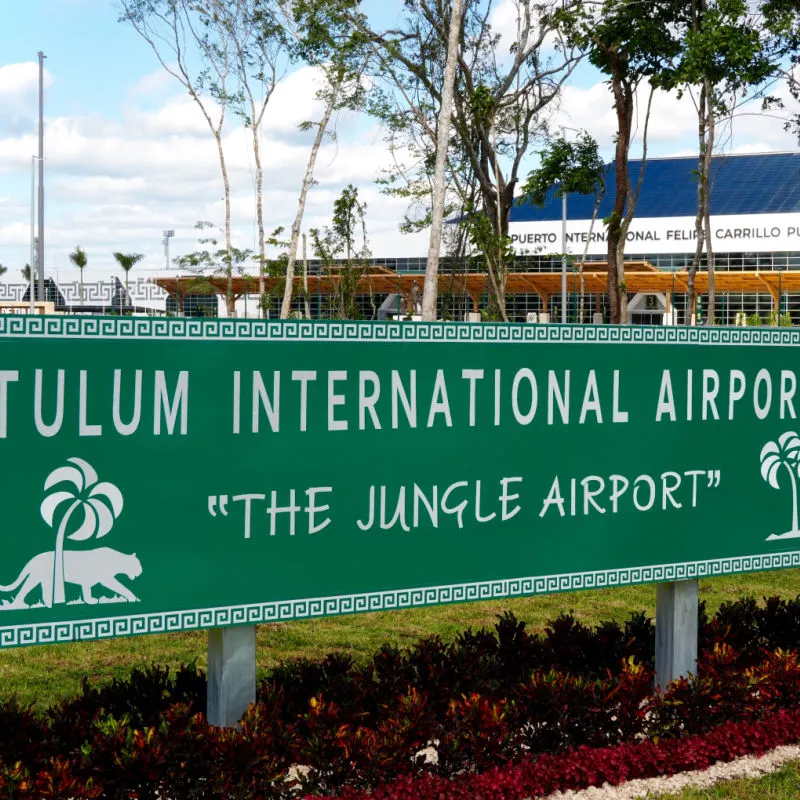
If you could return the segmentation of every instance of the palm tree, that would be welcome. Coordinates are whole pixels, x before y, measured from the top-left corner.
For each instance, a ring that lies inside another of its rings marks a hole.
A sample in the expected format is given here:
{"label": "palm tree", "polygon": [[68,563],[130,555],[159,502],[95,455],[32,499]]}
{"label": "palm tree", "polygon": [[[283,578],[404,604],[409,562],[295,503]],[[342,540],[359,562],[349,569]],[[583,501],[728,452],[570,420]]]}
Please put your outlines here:
{"label": "palm tree", "polygon": [[[56,510],[63,504],[68,505],[58,524],[54,556],[54,577],[51,604],[65,603],[64,568],[64,537],[77,541],[86,541],[93,537],[102,538],[110,532],[123,507],[122,494],[116,486],[106,482],[98,483],[97,473],[87,462],[78,458],[68,458],[69,465],[60,467],[52,471],[45,481],[43,490],[47,491],[61,484],[73,484],[68,490],[55,491],[46,496],[39,509],[43,518],[50,528],[54,526]],[[83,510],[83,519],[77,530],[67,535],[70,521],[77,510]],[[48,598],[43,598],[46,605]]]}
{"label": "palm tree", "polygon": [[76,246],[75,250],[69,255],[70,261],[80,270],[80,296],[81,302],[82,304],[84,299],[83,282],[83,271],[86,266],[88,260],[85,251],[80,246]]}
{"label": "palm tree", "polygon": [[0,265],[0,276],[2,276],[6,271],[7,273],[7,267],[1,264]]}
{"label": "palm tree", "polygon": [[139,253],[129,253],[113,252],[113,255],[125,273],[125,288],[128,289],[128,276],[130,271],[140,260],[144,258],[144,255]]}
{"label": "palm tree", "polygon": [[25,264],[25,266],[20,270],[24,280],[30,282],[31,280],[31,268],[29,264]]}
{"label": "palm tree", "polygon": [[790,431],[781,435],[776,442],[770,441],[762,449],[760,456],[762,478],[775,489],[779,489],[779,475],[783,466],[789,476],[792,491],[793,503],[792,528],[787,533],[769,535],[768,540],[788,538],[800,538],[800,530],[798,526],[798,494],[797,479],[800,466],[800,438],[796,432]]}

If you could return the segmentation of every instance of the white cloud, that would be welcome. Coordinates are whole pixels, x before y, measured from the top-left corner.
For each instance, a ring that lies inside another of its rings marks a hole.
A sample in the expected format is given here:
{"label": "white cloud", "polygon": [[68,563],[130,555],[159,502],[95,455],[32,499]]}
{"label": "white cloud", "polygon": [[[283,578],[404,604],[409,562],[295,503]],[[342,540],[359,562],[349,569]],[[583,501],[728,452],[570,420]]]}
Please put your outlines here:
{"label": "white cloud", "polygon": [[[99,117],[57,117],[46,121],[46,268],[68,270],[67,254],[79,243],[88,250],[90,262],[87,273],[112,269],[111,250],[120,249],[146,253],[146,259],[136,268],[143,271],[163,268],[162,229],[175,227],[177,234],[172,244],[172,255],[195,249],[197,236],[192,226],[200,218],[221,224],[224,218],[223,194],[216,145],[199,110],[189,97],[172,97],[150,112],[131,104],[120,123]],[[334,198],[346,183],[356,184],[369,204],[368,221],[375,252],[396,255],[397,246],[406,254],[424,252],[424,248],[401,239],[396,229],[404,207],[401,202],[377,195],[372,182],[387,158],[378,129],[358,131],[346,114],[340,124],[346,135],[324,144],[318,156],[315,185],[309,196],[304,229],[329,223]],[[309,70],[289,81],[287,90],[276,94],[267,113],[278,121],[265,127],[262,139],[265,223],[267,233],[279,225],[289,228],[296,209],[299,190],[314,133],[296,133],[296,123],[319,113],[314,92],[315,75]],[[8,135],[0,139],[0,172],[19,187],[19,195],[2,200],[4,223],[0,225],[0,261],[13,265],[29,260],[28,181],[34,137]],[[224,144],[232,192],[233,240],[242,247],[256,248],[253,153],[250,132],[238,123],[228,128]]]}
{"label": "white cloud", "polygon": [[133,98],[148,98],[155,94],[161,96],[164,92],[173,91],[176,84],[175,79],[162,67],[147,74],[131,86],[128,90],[129,95]]}
{"label": "white cloud", "polygon": [[[38,91],[38,62],[23,62],[0,66],[0,98],[4,105],[16,106],[16,110],[21,110],[22,105],[27,103],[28,99],[35,97]],[[44,70],[44,86],[47,90],[52,84],[52,76],[48,70]]]}
{"label": "white cloud", "polygon": [[[34,62],[24,62],[0,66],[0,134],[20,135],[27,131],[33,130],[36,123],[32,115],[37,107],[38,87],[38,64]],[[46,91],[52,84],[52,75],[45,69],[44,74],[44,87]]]}
{"label": "white cloud", "polygon": [[[562,124],[589,131],[598,141],[602,148],[610,148],[617,131],[616,115],[612,106],[609,87],[602,81],[588,87],[568,86],[564,88],[560,111],[553,123],[555,128]],[[672,153],[696,126],[694,106],[689,95],[679,99],[676,93],[655,92],[653,99],[649,124],[648,141],[650,146],[657,148],[662,145]],[[644,125],[647,96],[647,90],[639,90],[639,105],[634,123],[638,140]]]}
{"label": "white cloud", "polygon": [[[733,121],[719,126],[717,140],[720,150],[731,152],[769,152],[794,149],[797,143],[792,134],[785,131],[783,123],[790,113],[798,111],[798,105],[790,96],[786,87],[782,85],[773,92],[785,102],[786,109],[779,112],[760,113],[760,101],[754,101],[737,110]],[[675,92],[656,91],[653,98],[648,137],[648,152],[652,156],[696,154],[696,111],[691,96],[687,93],[680,98]],[[575,128],[588,130],[598,141],[606,156],[610,155],[616,130],[616,117],[612,106],[609,88],[605,83],[600,82],[588,87],[565,86],[560,108],[553,121],[554,130],[561,124]],[[644,87],[639,90],[639,106],[635,123],[636,135],[632,149],[633,156],[638,157],[641,146],[641,136],[648,90]]]}
{"label": "white cloud", "polygon": [[[98,114],[47,119],[46,134],[46,266],[49,271],[68,271],[68,254],[79,242],[89,253],[87,277],[115,272],[112,250],[143,252],[147,257],[136,269],[139,275],[149,275],[164,268],[161,234],[166,227],[177,230],[170,249],[173,256],[195,249],[197,234],[192,225],[201,218],[221,225],[224,215],[222,186],[215,143],[197,106],[174,82],[162,81],[160,72],[147,75],[124,94],[128,105],[119,121]],[[390,162],[379,127],[349,113],[341,114],[337,141],[327,140],[320,151],[315,176],[318,183],[310,192],[303,230],[330,222],[333,201],[346,183],[354,184],[368,205],[367,222],[372,252],[378,257],[425,255],[428,235],[402,236],[397,229],[406,209],[405,201],[380,194],[373,181]],[[302,69],[288,77],[271,99],[262,136],[265,226],[267,233],[282,224],[288,231],[296,211],[299,190],[314,133],[297,131],[298,123],[320,116],[315,92],[319,76],[313,69]],[[10,267],[10,277],[29,259],[30,223],[30,155],[37,147],[32,127],[16,132],[0,122],[0,172],[3,176],[3,193],[0,197],[0,261]],[[251,133],[230,116],[224,141],[232,192],[233,241],[238,245],[255,249],[254,174]],[[588,87],[567,86],[555,122],[590,130],[609,155],[616,126],[608,87],[600,82]],[[690,99],[660,94],[654,102],[650,138],[653,155],[694,153],[694,112]],[[795,145],[778,120],[745,115],[734,120],[733,151],[786,149]],[[35,63],[0,67],[0,107],[19,115],[35,105]],[[498,9],[512,7],[507,0]]]}
{"label": "white cloud", "polygon": [[[124,112],[124,123],[127,134],[139,137],[186,136],[197,136],[210,135],[210,128],[197,103],[188,95],[172,98],[156,110],[146,110],[135,107],[128,107]],[[210,100],[204,100],[206,110],[214,125],[218,124],[220,113],[218,106]]]}
{"label": "white cloud", "polygon": [[489,21],[493,31],[499,38],[500,43],[498,49],[499,53],[508,54],[512,43],[516,41],[519,24],[519,10],[514,0],[501,0],[492,10]]}

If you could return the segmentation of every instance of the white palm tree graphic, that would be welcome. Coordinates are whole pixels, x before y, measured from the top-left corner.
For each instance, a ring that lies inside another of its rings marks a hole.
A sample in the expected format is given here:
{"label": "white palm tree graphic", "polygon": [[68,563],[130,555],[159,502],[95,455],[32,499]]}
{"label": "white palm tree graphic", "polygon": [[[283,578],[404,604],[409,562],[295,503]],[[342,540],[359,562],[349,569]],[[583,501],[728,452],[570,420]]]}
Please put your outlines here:
{"label": "white palm tree graphic", "polygon": [[[53,528],[57,509],[66,505],[57,530],[54,558],[54,572],[52,604],[65,603],[64,568],[64,536],[75,541],[85,541],[95,536],[100,539],[108,534],[123,508],[122,494],[116,486],[107,482],[98,483],[97,473],[87,462],[79,458],[68,458],[69,465],[60,467],[51,472],[44,484],[45,492],[61,484],[72,484],[74,489],[54,491],[45,498],[40,509],[42,517],[49,526]],[[80,508],[83,512],[83,520],[77,530],[67,536],[70,521]]]}
{"label": "white palm tree graphic", "polygon": [[779,476],[783,467],[788,473],[792,491],[793,505],[792,526],[791,530],[783,534],[771,534],[767,540],[790,538],[800,538],[800,531],[798,524],[798,491],[797,482],[800,465],[800,437],[796,432],[790,431],[781,435],[776,442],[768,442],[762,449],[760,457],[762,478],[771,486],[776,489],[781,488],[779,484]]}

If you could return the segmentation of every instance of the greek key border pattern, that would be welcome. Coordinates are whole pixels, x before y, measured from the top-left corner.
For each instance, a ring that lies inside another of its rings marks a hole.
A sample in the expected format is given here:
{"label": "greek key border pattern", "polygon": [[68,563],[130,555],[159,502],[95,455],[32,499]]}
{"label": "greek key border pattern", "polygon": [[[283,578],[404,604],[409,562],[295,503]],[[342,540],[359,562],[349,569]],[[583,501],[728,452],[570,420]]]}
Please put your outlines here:
{"label": "greek key border pattern", "polygon": [[88,339],[159,339],[205,341],[353,341],[374,342],[443,343],[476,342],[490,343],[523,342],[662,344],[755,345],[800,346],[800,329],[665,326],[567,325],[365,322],[331,321],[283,321],[228,319],[203,319],[66,315],[0,315],[0,339],[14,337]]}
{"label": "greek key border pattern", "polygon": [[276,602],[55,623],[21,625],[0,627],[0,649],[21,646],[183,631],[244,624],[255,624],[463,602],[527,596],[655,582],[692,579],[800,566],[800,551],[795,551],[689,562],[535,577],[515,578],[492,581]]}

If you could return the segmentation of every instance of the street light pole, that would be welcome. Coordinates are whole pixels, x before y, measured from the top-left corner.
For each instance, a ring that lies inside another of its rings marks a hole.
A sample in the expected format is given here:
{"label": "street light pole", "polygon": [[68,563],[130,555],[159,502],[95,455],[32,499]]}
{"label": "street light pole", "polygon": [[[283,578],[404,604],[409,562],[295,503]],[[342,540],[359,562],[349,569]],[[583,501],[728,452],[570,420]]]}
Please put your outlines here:
{"label": "street light pole", "polygon": [[[163,242],[165,249],[165,265],[168,271],[170,267],[169,252],[169,241],[175,234],[175,229],[163,230]],[[176,278],[176,316],[180,313],[180,300],[178,278]]]}
{"label": "street light pole", "polygon": [[[39,299],[45,302],[44,263],[44,189],[43,166],[44,161],[43,120],[43,61],[45,57],[43,51],[38,51],[39,75],[39,112],[38,149],[39,171],[38,202],[38,240],[37,253],[39,288]],[[33,272],[33,263],[31,267]],[[31,287],[33,289],[33,280]]]}
{"label": "street light pole", "polygon": [[[567,197],[564,176],[562,176],[562,252],[561,275],[561,320],[562,324],[566,324],[567,320]],[[561,135],[562,141],[565,140],[566,130],[563,125],[561,128]]]}
{"label": "street light pole", "polygon": [[29,290],[30,312],[31,314],[35,313],[36,281],[37,271],[37,263],[35,251],[35,164],[37,156],[32,155],[31,170],[31,191],[30,214],[30,248],[29,271]]}

